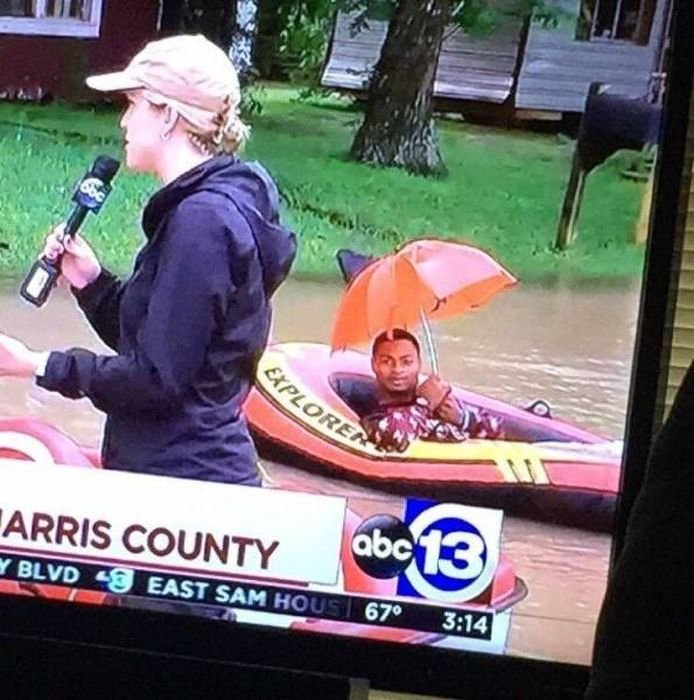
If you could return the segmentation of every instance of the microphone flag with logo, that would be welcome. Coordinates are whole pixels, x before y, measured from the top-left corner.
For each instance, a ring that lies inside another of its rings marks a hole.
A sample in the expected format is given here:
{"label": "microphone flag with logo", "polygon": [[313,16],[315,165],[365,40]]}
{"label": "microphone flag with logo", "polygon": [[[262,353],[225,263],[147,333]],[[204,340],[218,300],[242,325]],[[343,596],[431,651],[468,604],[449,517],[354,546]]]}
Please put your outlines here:
{"label": "microphone flag with logo", "polygon": [[[80,182],[73,195],[74,207],[65,224],[63,239],[74,236],[81,226],[89,211],[97,215],[111,190],[111,181],[121,165],[118,160],[102,155],[97,157],[93,164]],[[60,259],[50,260],[43,255],[35,262],[20,289],[20,295],[38,308],[45,303],[60,273]]]}

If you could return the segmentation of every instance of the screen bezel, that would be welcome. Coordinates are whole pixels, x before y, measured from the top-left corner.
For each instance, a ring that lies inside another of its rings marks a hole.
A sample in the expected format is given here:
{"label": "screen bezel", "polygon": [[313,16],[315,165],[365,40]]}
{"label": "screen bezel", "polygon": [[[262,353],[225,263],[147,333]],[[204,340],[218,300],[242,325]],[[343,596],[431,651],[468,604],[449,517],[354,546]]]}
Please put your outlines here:
{"label": "screen bezel", "polygon": [[[186,656],[190,658],[326,673],[369,680],[374,687],[452,697],[499,697],[522,686],[526,697],[544,696],[554,688],[556,697],[578,695],[587,683],[588,667],[553,662],[370,641],[355,638],[333,637],[264,627],[243,626],[135,610],[116,609],[0,595],[0,637],[10,644],[12,638],[31,638]],[[694,4],[685,0],[673,0],[674,6],[664,116],[655,185],[651,232],[647,249],[627,424],[622,496],[617,514],[613,545],[613,562],[621,550],[629,512],[643,479],[645,465],[657,415],[657,403],[667,329],[677,221],[693,75],[694,54],[689,43],[694,32]],[[384,663],[380,655],[387,654],[390,662]]]}
{"label": "screen bezel", "polygon": [[620,496],[617,508],[612,550],[612,567],[616,562],[623,547],[629,515],[644,478],[651,442],[659,427],[666,384],[663,379],[669,360],[669,343],[672,332],[676,283],[673,272],[679,271],[680,256],[677,225],[680,214],[685,157],[694,74],[694,52],[689,45],[694,27],[694,5],[683,0],[673,0],[673,13],[663,123],[661,127],[660,150],[656,168],[649,237],[646,254],[628,405]]}

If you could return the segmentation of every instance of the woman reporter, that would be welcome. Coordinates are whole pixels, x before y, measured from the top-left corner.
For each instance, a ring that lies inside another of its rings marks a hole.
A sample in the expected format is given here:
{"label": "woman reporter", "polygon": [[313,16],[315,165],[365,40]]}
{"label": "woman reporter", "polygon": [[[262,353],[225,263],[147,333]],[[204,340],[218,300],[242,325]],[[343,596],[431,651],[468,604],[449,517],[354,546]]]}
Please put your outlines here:
{"label": "woman reporter", "polygon": [[36,353],[17,340],[0,334],[0,376],[35,377],[38,385],[71,398],[86,397],[107,416],[102,452],[104,468],[258,486],[257,456],[241,409],[253,382],[256,365],[268,339],[271,318],[270,297],[288,273],[296,251],[295,236],[279,223],[278,190],[263,167],[239,160],[235,154],[248,135],[238,115],[240,92],[236,72],[224,52],[201,36],[177,36],[149,43],[123,71],[89,78],[86,83],[96,90],[124,92],[129,104],[121,119],[126,166],[134,172],[153,173],[162,184],[143,210],[142,225],[146,240],[136,258],[132,275],[122,281],[102,267],[89,245],[79,236],[62,240],[63,226],[50,233],[43,254],[60,261],[61,272],[94,330],[118,354],[104,357],[82,349]]}

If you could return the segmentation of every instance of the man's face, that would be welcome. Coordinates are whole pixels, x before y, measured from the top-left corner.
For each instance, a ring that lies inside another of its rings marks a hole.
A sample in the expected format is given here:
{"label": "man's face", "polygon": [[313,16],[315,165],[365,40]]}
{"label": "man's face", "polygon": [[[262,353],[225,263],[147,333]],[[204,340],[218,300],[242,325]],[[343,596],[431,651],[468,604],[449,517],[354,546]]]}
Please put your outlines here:
{"label": "man's face", "polygon": [[415,346],[411,341],[404,339],[381,342],[372,358],[372,368],[379,384],[383,388],[392,393],[405,393],[413,391],[416,387],[420,366],[420,360]]}

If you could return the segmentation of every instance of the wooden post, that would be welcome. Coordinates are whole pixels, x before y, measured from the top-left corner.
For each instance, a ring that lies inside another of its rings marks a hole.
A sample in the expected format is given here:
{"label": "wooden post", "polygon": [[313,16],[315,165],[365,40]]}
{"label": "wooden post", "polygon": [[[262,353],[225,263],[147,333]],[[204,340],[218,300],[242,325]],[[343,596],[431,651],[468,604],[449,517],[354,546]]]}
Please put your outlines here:
{"label": "wooden post", "polygon": [[651,208],[654,185],[654,171],[652,171],[647,182],[642,198],[640,214],[633,236],[633,243],[637,245],[642,245],[647,241],[649,230]]}
{"label": "wooden post", "polygon": [[[581,125],[575,147],[571,167],[570,175],[559,220],[555,242],[555,249],[564,250],[572,244],[576,237],[576,226],[582,202],[586,177],[586,172],[581,166],[581,160],[579,154],[579,145],[582,135],[583,129]],[[597,81],[590,83],[587,95],[582,119],[584,118],[590,98],[600,93],[605,85]]]}
{"label": "wooden post", "polygon": [[586,174],[581,166],[577,143],[574,153],[571,166],[571,170],[556,234],[555,249],[560,250],[565,250],[573,243],[576,237],[576,225],[578,218],[584,190]]}

